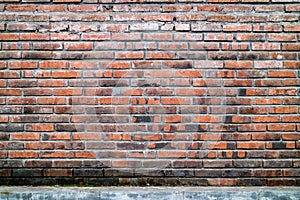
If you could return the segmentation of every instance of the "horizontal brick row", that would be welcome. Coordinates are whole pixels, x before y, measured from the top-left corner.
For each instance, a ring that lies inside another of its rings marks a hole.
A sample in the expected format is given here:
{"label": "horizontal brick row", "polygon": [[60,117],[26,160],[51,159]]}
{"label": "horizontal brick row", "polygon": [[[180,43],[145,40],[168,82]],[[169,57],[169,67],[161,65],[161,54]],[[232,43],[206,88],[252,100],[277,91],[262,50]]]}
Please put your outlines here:
{"label": "horizontal brick row", "polygon": [[[298,141],[300,136],[296,133],[289,132],[280,134],[281,133],[222,133],[204,133],[182,134],[176,138],[176,134],[148,133],[149,134],[139,133],[132,134],[126,133],[107,133],[103,134],[95,133],[86,134],[79,132],[77,133],[72,133],[72,137],[69,133],[46,133],[42,134],[36,133],[1,133],[0,135],[3,142],[2,147],[6,147],[11,146],[13,151],[17,145],[17,148],[22,148],[25,146],[20,142],[19,143],[13,142],[8,143],[5,141],[12,140],[19,141],[19,140],[30,141],[37,141],[41,140],[45,141],[68,140],[82,140],[80,139],[89,140],[98,140],[102,139],[104,141],[99,143],[99,148],[103,149],[108,147],[104,144],[109,140],[116,141],[128,141],[132,140],[139,141],[166,141],[166,145],[171,143],[167,141],[188,141],[190,140],[196,143],[195,141],[216,141],[220,140],[229,141],[248,141],[252,140],[281,141],[279,142],[268,142],[268,146],[273,146],[269,144],[284,146],[289,143],[286,143],[279,140],[288,141]],[[74,145],[80,148],[84,148],[85,144],[84,142],[60,142],[56,144],[63,147],[60,148],[66,147],[68,149]],[[47,143],[39,142],[29,142],[25,144],[32,149],[40,149],[39,146],[43,146],[43,143],[47,148]],[[108,143],[110,148],[114,148],[116,144],[112,143]],[[55,143],[51,143],[50,148],[54,148]],[[133,143],[128,143],[129,147]],[[242,144],[248,144],[246,143],[239,143]],[[173,146],[176,147],[176,144]],[[65,146],[61,145],[65,144]]]}
{"label": "horizontal brick row", "polygon": [[[287,178],[290,176],[295,176],[300,170],[284,170],[270,169],[264,172],[260,170],[235,170],[231,171],[225,170],[170,170],[172,169],[163,171],[154,169],[132,170],[128,169],[118,170],[106,169],[102,170],[96,169],[52,169],[48,170],[34,169],[29,170],[19,169],[15,170],[2,170],[1,173],[5,176],[13,175],[14,179],[6,178],[1,183],[6,184],[21,185],[25,183],[26,177],[31,176],[31,181],[28,181],[32,185],[41,185],[64,184],[71,183],[81,185],[85,184],[94,185],[108,185],[106,186],[132,184],[141,186],[146,185],[163,185],[176,186],[180,185],[217,186],[215,185],[230,186],[236,185],[243,186],[250,186],[281,185],[294,186],[298,184],[298,179]],[[237,179],[232,179],[237,173],[241,177]],[[166,174],[166,178],[153,178],[162,176]],[[279,178],[283,174],[288,176],[285,178]],[[77,180],[72,178],[73,173],[77,178]],[[113,176],[122,178],[110,178]],[[140,178],[130,178],[132,177],[142,177]],[[214,177],[223,177],[217,179]],[[170,178],[175,176],[177,178]],[[32,181],[34,177],[35,182]],[[50,179],[46,177],[52,177]]]}
{"label": "horizontal brick row", "polygon": [[[167,13],[160,13],[161,11],[142,14],[138,13],[133,15],[127,14],[101,14],[97,15],[76,13],[70,12],[67,14],[54,13],[50,14],[43,14],[43,11],[28,10],[21,6],[17,11],[15,14],[14,10],[7,10],[12,14],[6,14],[2,11],[5,14],[0,14],[0,19],[4,22],[9,23],[7,29],[10,30],[17,30],[18,24],[21,29],[25,24],[21,26],[22,23],[16,24],[10,24],[10,22],[60,22],[64,21],[85,22],[112,22],[106,26],[102,24],[101,28],[110,27],[115,27],[113,22],[124,22],[124,25],[131,24],[132,30],[137,30],[141,28],[154,29],[160,26],[166,28],[168,28],[160,23],[152,23],[153,21],[160,22],[175,22],[175,30],[186,31],[186,26],[184,26],[185,21],[194,24],[190,27],[198,27],[199,22],[212,22],[212,24],[205,24],[204,29],[215,29],[215,31],[219,31],[219,24],[226,22],[235,23],[233,22],[243,23],[239,25],[243,28],[239,31],[251,31],[252,26],[259,31],[260,27],[256,25],[246,24],[248,22],[260,23],[267,22],[276,23],[274,24],[262,24],[266,27],[274,27],[275,30],[269,32],[278,32],[278,29],[282,30],[277,22],[294,22],[298,20],[299,15],[292,13],[285,13],[282,9],[282,14],[275,10],[276,14],[272,13],[260,13],[255,11],[249,10],[249,12],[234,12],[234,14],[227,12],[219,12],[217,13],[198,10],[191,11],[191,15],[183,14],[171,14],[178,11],[174,10]],[[68,30],[67,26],[70,27],[70,31],[75,31],[74,28],[90,27],[91,31],[95,31],[93,27],[97,27],[97,25],[84,25],[86,24],[70,25],[60,24],[60,27]],[[226,24],[224,26],[227,31],[231,28],[238,32],[238,29]],[[285,25],[284,27],[288,29],[293,27],[297,30],[300,30],[294,25]],[[42,25],[37,26],[43,30],[43,28],[47,29],[50,25],[40,24]],[[29,32],[30,30],[37,25],[32,24],[27,24]],[[95,13],[98,12],[96,6],[95,8]],[[31,14],[27,14],[28,11],[31,11]],[[27,13],[18,13],[21,11]],[[64,13],[68,11],[60,11]],[[91,11],[83,11],[87,13]],[[60,5],[59,8],[63,8]]]}
{"label": "horizontal brick row", "polygon": [[[119,79],[123,75],[127,78],[138,78],[143,76],[146,78],[150,78],[155,77],[160,78],[168,76],[174,76],[179,73],[183,74],[187,78],[195,78],[199,77],[210,78],[232,78],[236,77],[241,78],[245,77],[250,78],[266,78],[267,73],[272,75],[270,76],[285,74],[280,76],[288,78],[288,76],[297,77],[298,75],[296,72],[291,70],[296,69],[300,66],[300,61],[226,61],[214,61],[200,60],[202,61],[184,60],[140,61],[70,61],[66,60],[54,61],[0,61],[1,71],[1,79],[19,78],[22,73],[24,78],[31,78],[26,74],[32,69],[44,70],[42,72],[51,74],[47,70],[55,70],[53,72],[57,73],[56,70],[61,73],[66,69],[70,71],[69,73],[78,73],[78,75],[84,74],[88,78],[93,75],[88,75],[89,70],[94,70],[92,71],[103,69],[102,73],[98,75],[98,78],[112,78],[113,72],[116,74],[121,73],[120,69],[127,69],[131,68],[137,71],[129,72],[114,77]],[[227,69],[226,76],[220,73],[215,73],[214,69]],[[194,74],[189,74],[184,71],[175,71],[175,69],[191,69],[187,72],[194,72]],[[270,69],[271,73],[268,71],[256,70],[259,69]],[[234,71],[228,71],[230,70],[237,70],[237,75],[235,75]],[[168,80],[158,80],[156,81],[165,82]],[[106,80],[100,80],[96,82],[102,82]],[[265,82],[272,81],[272,80],[265,80]],[[67,71],[65,70],[65,74],[68,75]],[[10,71],[4,71],[8,68]],[[174,68],[173,72],[169,70]],[[239,72],[239,70],[248,70]],[[139,71],[139,69],[143,69],[143,71]],[[162,72],[161,75],[157,72]],[[108,71],[112,69],[115,71]],[[23,70],[21,71],[15,71],[17,70]],[[73,70],[79,70],[77,71],[71,71]],[[40,78],[37,75],[36,78]],[[69,78],[75,78],[74,77],[68,77]],[[180,78],[184,78],[182,75]],[[153,88],[156,85],[152,85]],[[67,78],[66,76],[62,78]]]}
{"label": "horizontal brick row", "polygon": [[[224,43],[210,42],[184,42],[186,43],[178,42],[150,42],[142,44],[141,42],[121,42],[116,44],[111,42],[102,43],[102,42],[63,42],[41,42],[39,43],[3,43],[3,49],[18,53],[22,58],[29,58],[30,54],[35,55],[33,50],[41,50],[45,51],[44,54],[48,53],[51,57],[49,50],[51,50],[54,58],[59,51],[88,51],[95,50],[98,52],[107,54],[107,56],[112,56],[116,59],[140,59],[144,58],[149,59],[157,57],[157,59],[165,58],[154,54],[158,51],[165,55],[167,59],[174,57],[175,58],[174,52],[177,52],[178,56],[184,56],[183,51],[190,51],[186,58],[193,55],[192,52],[200,53],[200,55],[207,51],[210,58],[211,54],[210,51],[218,52],[219,48],[225,51],[232,51],[236,50],[247,51],[251,50],[256,51],[260,51],[267,50],[272,52],[281,50],[290,51],[296,51],[300,49],[300,45],[296,43],[266,43],[262,42],[244,43],[230,43],[222,42]],[[136,50],[140,51],[132,51],[132,46],[137,46]],[[291,52],[290,55],[297,55],[297,52]],[[117,50],[113,54],[108,52],[112,50]],[[83,56],[87,57],[89,54],[83,52]],[[27,50],[21,53],[16,50]],[[126,43],[128,49],[124,48]],[[165,54],[167,50],[169,54]],[[33,48],[28,47],[33,45]]]}
{"label": "horizontal brick row", "polygon": [[295,186],[299,185],[299,179],[287,178],[266,178],[262,177],[250,178],[240,178],[236,179],[232,178],[203,178],[167,177],[163,178],[157,177],[144,177],[146,176],[134,178],[128,177],[115,178],[107,177],[43,177],[18,177],[10,178],[6,177],[0,179],[2,185],[15,185],[20,186],[24,185],[41,186],[55,186],[59,185],[66,186],[72,185],[85,186],[126,186],[130,185],[135,186]]}
{"label": "horizontal brick row", "polygon": [[[206,50],[210,46],[219,44],[225,51],[227,47],[239,47],[248,48],[250,45],[249,41],[253,41],[256,46],[263,45],[269,46],[276,45],[280,42],[290,42],[285,44],[284,45],[284,50],[297,50],[299,44],[294,44],[299,36],[299,34],[293,33],[288,33],[284,34],[280,33],[231,33],[233,34],[225,33],[156,33],[109,33],[105,32],[97,33],[84,33],[80,34],[76,33],[60,33],[0,33],[0,37],[4,50],[15,50],[22,49],[27,50],[32,49],[32,43],[37,47],[49,47],[57,45],[60,47],[62,44],[73,45],[79,45],[77,40],[92,40],[98,42],[88,42],[89,45],[93,44],[97,50],[104,49],[112,49],[116,50],[121,49],[134,50],[149,49],[147,50],[171,48],[168,50],[187,49],[191,49],[188,45],[189,43],[193,44],[196,49],[202,47],[202,50]],[[245,42],[241,43],[232,43],[232,41],[248,41],[248,43]],[[63,41],[68,40],[68,42],[49,42],[49,40],[54,41]],[[209,43],[199,43],[194,41],[204,41]],[[117,41],[126,41],[124,42],[109,42],[110,40]],[[171,49],[172,45],[177,45],[176,48]],[[273,43],[262,43],[265,41],[269,41]],[[23,40],[25,42],[15,42],[15,41]],[[142,40],[146,42],[141,43]],[[45,41],[43,42],[36,42],[38,41]],[[85,44],[82,41],[81,44]],[[52,50],[55,50],[54,46]]]}
{"label": "horizontal brick row", "polygon": [[[112,170],[111,167],[121,168],[123,169],[116,169],[121,171],[125,169],[132,171],[138,170],[135,166],[144,166],[145,170],[139,169],[142,171],[152,170],[156,169],[160,166],[163,168],[157,171],[171,171],[173,167],[178,172],[187,168],[192,172],[197,171],[210,170],[210,168],[229,168],[233,167],[242,168],[251,168],[246,170],[250,172],[252,168],[259,168],[264,167],[271,171],[276,170],[281,172],[288,171],[288,172],[299,171],[299,157],[292,160],[283,156],[281,161],[276,160],[275,157],[264,157],[265,160],[259,159],[253,156],[254,152],[258,154],[263,153],[263,151],[254,151],[253,154],[249,154],[250,161],[243,159],[243,155],[247,152],[239,151],[241,152],[233,151],[235,152],[226,151],[226,153],[221,153],[235,155],[235,160],[224,159],[218,161],[213,159],[212,153],[207,154],[205,160],[167,160],[163,159],[159,160],[148,159],[138,160],[129,159],[125,161],[121,160],[109,161],[111,160],[93,160],[89,159],[85,160],[67,160],[69,161],[61,160],[31,160],[29,159],[22,163],[22,161],[18,159],[4,160],[0,160],[0,164],[4,171],[8,171],[12,170],[7,168],[22,170],[21,167],[38,168],[42,168],[45,170],[50,167],[54,167],[54,171],[60,168],[83,168],[90,169],[98,167],[97,171]],[[254,171],[264,171],[261,169],[254,169]],[[202,151],[198,153],[204,154],[207,152]],[[282,151],[282,154],[287,153],[287,151]],[[206,175],[212,177],[216,175]],[[280,173],[281,175],[285,173]],[[278,168],[280,169],[273,169]],[[288,169],[281,169],[286,168]]]}
{"label": "horizontal brick row", "polygon": [[[78,159],[86,160],[91,159],[140,159],[142,160],[135,161],[140,167],[143,159],[191,159],[239,159],[248,159],[252,158],[257,159],[261,158],[272,159],[285,159],[289,158],[294,159],[299,159],[299,152],[295,151],[295,142],[266,142],[258,141],[246,142],[242,141],[234,142],[218,142],[212,141],[198,142],[179,142],[175,141],[171,142],[149,142],[147,146],[142,142],[126,142],[122,143],[102,142],[97,143],[89,142],[85,146],[79,142],[62,142],[51,143],[43,142],[29,142],[25,144],[18,142],[5,142],[1,145],[0,154],[2,159],[16,159],[20,160],[25,159]],[[221,160],[212,160],[218,168],[223,166],[223,165]],[[245,166],[251,167],[250,160],[244,160]],[[136,165],[127,165],[122,167],[131,167],[135,169]],[[29,150],[20,152],[18,151],[25,147]],[[240,151],[230,150],[226,151],[226,149],[236,149]],[[10,153],[7,153],[1,149],[6,149]],[[252,151],[247,153],[243,149]],[[297,143],[297,149],[299,149],[299,143]],[[209,164],[204,166],[210,168]],[[144,151],[148,147],[149,151]],[[160,167],[164,168],[164,166],[156,165]],[[230,167],[236,167],[231,165],[230,165]],[[115,149],[117,145],[117,151]],[[109,150],[111,152],[105,152]],[[215,150],[221,150],[218,152]],[[263,151],[266,151],[265,155]]]}
{"label": "horizontal brick row", "polygon": [[[215,51],[210,52],[202,51],[182,51],[178,52],[154,51],[146,51],[145,54],[145,60],[187,60],[191,59],[198,60],[207,60],[211,61],[216,60],[230,60],[234,59],[241,60],[276,60],[286,58],[286,60],[297,60],[298,54],[297,52],[287,52],[283,53],[277,52],[271,53],[261,51],[253,52],[249,52],[223,51],[225,52]],[[144,59],[144,53],[141,52],[137,53],[128,53],[121,54],[119,58],[115,58],[115,53],[108,51],[85,52],[79,51],[42,51],[38,53],[35,51],[2,51],[0,54],[0,60],[15,59],[37,59],[60,60],[64,59],[75,60],[111,60],[118,59],[122,60],[137,59]],[[295,62],[294,64],[296,67],[297,65]]]}
{"label": "horizontal brick row", "polygon": [[[206,116],[203,114],[216,114],[211,112],[202,112],[202,115],[198,115],[194,114],[193,116],[182,115],[182,116],[171,115],[162,117],[158,115],[150,115],[146,116],[140,115],[136,115],[130,118],[129,116],[124,115],[118,116],[106,115],[100,117],[96,115],[75,115],[71,117],[67,115],[58,117],[46,116],[25,115],[5,115],[1,116],[1,123],[9,122],[14,123],[27,123],[31,122],[52,123],[61,123],[70,121],[74,123],[81,123],[85,122],[94,123],[112,123],[116,122],[121,123],[127,123],[131,122],[136,123],[158,123],[162,122],[171,123],[189,123],[193,122],[204,123],[219,123],[224,122],[227,124],[250,123],[248,122],[259,123],[263,122],[272,123],[280,123],[278,122],[292,123],[299,122],[299,116],[295,115],[285,116],[282,117],[278,116],[269,116],[271,117],[257,116],[252,117],[250,116],[240,116],[229,115],[225,117],[221,115],[210,116]],[[166,111],[163,113],[160,109],[172,110],[168,113],[173,114],[176,112],[174,107],[152,107],[149,109],[157,109],[156,114],[163,114],[168,112]],[[32,126],[25,126],[29,131],[33,130]],[[27,110],[30,107],[26,107]],[[181,107],[181,109],[185,107]],[[288,113],[284,113],[285,115]],[[38,126],[38,124],[35,125]]]}
{"label": "horizontal brick row", "polygon": [[[145,122],[141,123],[132,123],[126,124],[126,122],[119,120],[112,119],[111,121],[107,122],[102,122],[99,119],[96,123],[92,121],[88,126],[80,123],[76,124],[60,123],[55,124],[47,123],[36,123],[28,124],[24,125],[19,123],[30,122],[30,120],[22,120],[14,122],[8,125],[0,124],[0,130],[6,132],[22,131],[37,132],[49,132],[54,131],[63,132],[67,131],[78,132],[86,131],[87,132],[95,132],[98,130],[101,132],[145,132],[149,131],[156,132],[178,132],[176,133],[185,132],[235,132],[237,131],[242,132],[246,132],[250,131],[255,132],[263,132],[268,131],[272,132],[281,131],[285,132],[294,131],[299,131],[299,125],[294,124],[296,120],[288,121],[291,123],[274,123],[266,125],[261,123],[262,119],[256,124],[231,124],[227,123],[221,124],[223,121],[220,123],[213,123],[208,125],[204,124],[200,124],[196,125],[191,123],[186,123],[185,121],[163,120],[166,124],[163,125],[161,124],[150,124],[146,125]],[[120,123],[120,125],[116,125],[111,123]],[[198,122],[198,120],[194,120],[193,123]],[[96,124],[98,123],[107,123],[109,124]],[[251,123],[250,119],[247,123]],[[176,123],[182,123],[178,125]],[[167,124],[168,123],[173,123],[171,124]]]}
{"label": "horizontal brick row", "polygon": [[[254,11],[263,13],[270,12],[284,12],[282,11],[290,12],[294,12],[298,9],[298,5],[292,6],[291,4],[286,6],[281,4],[273,5],[257,5],[249,3],[249,5],[222,5],[209,4],[203,5],[203,3],[197,4],[196,5],[197,1],[187,4],[180,4],[174,5],[170,4],[156,5],[148,5],[132,4],[135,6],[121,5],[117,5],[115,1],[116,6],[112,4],[112,11],[129,11],[127,10],[117,10],[113,8],[115,7],[118,9],[131,9],[130,11],[136,12],[141,11],[147,11],[146,8],[148,8],[148,11],[155,12],[173,12],[177,11],[181,12],[196,11],[221,12],[249,12]],[[34,2],[27,2],[28,4],[9,4],[5,7],[1,7],[1,11],[16,12],[24,12],[28,11],[35,12],[33,11],[48,12],[64,12],[68,11],[73,12],[91,12],[102,11],[101,8],[107,10],[108,5],[76,5],[70,4],[48,5],[42,5],[29,4]],[[82,3],[90,3],[84,1]],[[35,1],[39,4],[41,2]],[[287,3],[282,1],[281,3]],[[110,3],[109,1],[105,3]],[[135,3],[134,1],[130,3]],[[129,15],[123,14],[125,16]]]}
{"label": "horizontal brick row", "polygon": [[273,177],[277,178],[283,175],[283,173],[286,177],[293,176],[299,176],[299,169],[288,169],[284,170],[276,169],[267,169],[266,173],[262,173],[262,170],[258,169],[249,170],[245,169],[238,169],[230,171],[225,169],[226,170],[214,170],[216,169],[208,170],[194,170],[188,169],[184,170],[172,169],[163,170],[151,169],[137,169],[133,170],[129,169],[90,169],[43,169],[12,169],[14,170],[2,169],[0,173],[7,176],[20,177],[39,177],[43,176],[48,177],[55,177],[59,176],[66,177],[72,177],[72,173],[77,177],[115,177],[113,176],[122,177],[133,177],[138,176],[155,177],[159,176],[174,177],[203,177],[207,178],[220,177],[224,178],[228,177],[232,177],[238,174],[240,178],[247,177]]}

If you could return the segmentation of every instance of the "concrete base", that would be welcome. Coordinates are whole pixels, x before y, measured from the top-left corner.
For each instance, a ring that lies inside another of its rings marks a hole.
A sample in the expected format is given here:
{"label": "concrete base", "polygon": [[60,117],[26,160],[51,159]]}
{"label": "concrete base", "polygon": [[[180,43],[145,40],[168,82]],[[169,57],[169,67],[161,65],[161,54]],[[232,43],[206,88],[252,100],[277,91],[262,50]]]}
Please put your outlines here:
{"label": "concrete base", "polygon": [[0,187],[0,200],[76,200],[84,200],[82,199],[91,200],[167,200],[190,200],[194,199],[199,200],[276,200],[300,200],[300,188],[294,187],[230,187],[232,188],[226,187],[92,187],[44,187]]}

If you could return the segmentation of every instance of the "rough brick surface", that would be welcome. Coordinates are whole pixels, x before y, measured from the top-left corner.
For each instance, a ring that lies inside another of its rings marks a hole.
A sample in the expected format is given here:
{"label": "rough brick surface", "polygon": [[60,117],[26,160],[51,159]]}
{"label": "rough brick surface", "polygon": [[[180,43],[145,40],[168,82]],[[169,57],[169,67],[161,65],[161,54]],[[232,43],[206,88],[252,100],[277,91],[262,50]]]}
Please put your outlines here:
{"label": "rough brick surface", "polygon": [[0,184],[20,185],[25,184],[40,185],[63,184],[118,185],[236,185],[242,186],[257,185],[299,185],[300,147],[300,120],[299,116],[300,92],[300,44],[299,1],[295,0],[178,0],[114,0],[1,0],[0,8]]}

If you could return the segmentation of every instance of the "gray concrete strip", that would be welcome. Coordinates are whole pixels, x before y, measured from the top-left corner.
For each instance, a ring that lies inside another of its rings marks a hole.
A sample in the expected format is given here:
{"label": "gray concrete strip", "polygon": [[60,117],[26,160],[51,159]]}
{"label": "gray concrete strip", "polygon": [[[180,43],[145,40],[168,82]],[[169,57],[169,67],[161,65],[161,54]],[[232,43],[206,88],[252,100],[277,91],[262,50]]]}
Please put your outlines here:
{"label": "gray concrete strip", "polygon": [[300,187],[0,187],[0,200],[141,200],[192,200],[196,199],[203,200],[280,200],[300,200]]}

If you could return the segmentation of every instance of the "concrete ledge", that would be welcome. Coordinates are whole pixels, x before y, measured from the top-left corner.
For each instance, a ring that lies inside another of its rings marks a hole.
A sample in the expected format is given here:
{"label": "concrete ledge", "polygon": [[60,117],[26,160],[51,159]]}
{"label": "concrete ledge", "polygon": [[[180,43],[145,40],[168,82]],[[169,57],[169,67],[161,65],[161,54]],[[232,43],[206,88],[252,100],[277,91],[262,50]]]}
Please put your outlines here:
{"label": "concrete ledge", "polygon": [[300,200],[300,187],[221,187],[97,187],[93,188],[89,187],[84,188],[76,187],[0,187],[0,200],[44,200],[84,200],[82,199],[91,200],[141,200],[190,200],[194,199],[209,200],[232,200],[230,199],[239,200]]}

